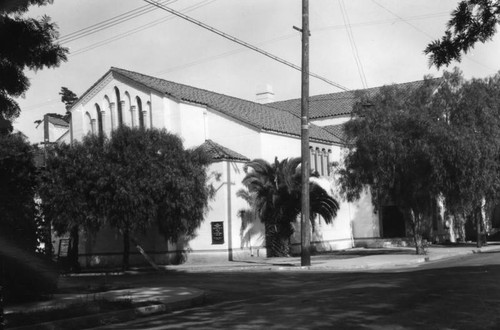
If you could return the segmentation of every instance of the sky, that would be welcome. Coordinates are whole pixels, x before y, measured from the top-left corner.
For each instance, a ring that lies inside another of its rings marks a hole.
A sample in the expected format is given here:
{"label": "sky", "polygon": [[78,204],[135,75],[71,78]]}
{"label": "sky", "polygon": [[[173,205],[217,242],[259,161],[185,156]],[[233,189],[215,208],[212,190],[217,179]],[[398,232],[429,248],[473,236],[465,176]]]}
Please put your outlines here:
{"label": "sky", "polygon": [[[32,84],[23,97],[16,99],[22,109],[13,126],[27,135],[32,143],[40,142],[34,140],[35,121],[41,119],[45,113],[66,113],[59,94],[62,86],[67,87],[79,96],[108,71],[110,67],[117,67],[253,101],[257,92],[267,85],[272,86],[276,101],[301,97],[301,73],[294,69],[148,4],[142,0],[54,0],[52,5],[31,8],[25,16],[32,17],[50,16],[59,28],[59,42],[69,49],[68,60],[56,68],[26,72]],[[426,75],[441,76],[443,71],[429,66],[428,58],[423,52],[428,43],[442,36],[451,13],[459,1],[444,0],[309,0],[310,42],[310,71],[351,90],[419,80]],[[169,7],[297,65],[301,65],[301,35],[292,26],[302,26],[302,0],[161,0]],[[478,45],[462,59],[461,63],[455,62],[446,69],[460,68],[466,78],[485,78],[499,71],[500,36],[495,36],[490,42]],[[310,82],[310,95],[333,93],[342,90],[312,76]]]}

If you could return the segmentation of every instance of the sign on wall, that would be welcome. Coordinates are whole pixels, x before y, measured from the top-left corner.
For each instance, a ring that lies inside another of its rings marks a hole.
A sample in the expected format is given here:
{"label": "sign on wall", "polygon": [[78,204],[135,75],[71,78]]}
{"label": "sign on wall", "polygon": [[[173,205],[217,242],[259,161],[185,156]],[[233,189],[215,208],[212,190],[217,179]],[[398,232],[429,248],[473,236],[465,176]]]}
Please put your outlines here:
{"label": "sign on wall", "polygon": [[223,222],[221,221],[219,222],[211,222],[212,242],[212,244],[224,244],[224,237]]}

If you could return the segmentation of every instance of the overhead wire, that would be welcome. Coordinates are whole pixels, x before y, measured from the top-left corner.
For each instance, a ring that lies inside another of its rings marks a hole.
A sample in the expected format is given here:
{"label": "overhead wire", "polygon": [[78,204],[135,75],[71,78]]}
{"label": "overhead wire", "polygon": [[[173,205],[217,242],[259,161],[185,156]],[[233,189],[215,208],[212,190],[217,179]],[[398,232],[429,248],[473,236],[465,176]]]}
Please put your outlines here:
{"label": "overhead wire", "polygon": [[[230,35],[214,28],[200,21],[194,19],[190,17],[163,5],[157,1],[153,0],[142,0],[148,3],[153,4],[158,7],[175,15],[199,26],[223,37],[255,51],[274,60],[300,71],[302,70],[301,67],[279,57],[261,49],[237,38]],[[341,85],[323,77],[309,71],[309,75],[325,82],[333,86],[343,90],[348,90],[348,88]]]}
{"label": "overhead wire", "polygon": [[[156,72],[155,74],[160,75],[167,73],[172,72],[183,69],[202,63],[209,61],[216,60],[228,56],[243,52],[247,50],[246,46],[232,50],[196,60],[174,67],[169,68],[161,71]],[[263,45],[274,42],[298,37],[296,33],[292,34],[289,34],[268,40],[256,44],[259,45]]]}
{"label": "overhead wire", "polygon": [[[73,56],[81,54],[102,46],[106,45],[110,43],[124,38],[152,27],[172,19],[176,16],[171,15],[171,16],[160,18],[146,24],[127,31],[119,34],[112,37],[73,51],[70,55]],[[207,5],[217,0],[205,0],[200,3],[187,7],[182,10],[184,12],[189,12]]]}
{"label": "overhead wire", "polygon": [[339,3],[341,12],[345,27],[351,47],[353,55],[358,71],[363,87],[366,88],[368,87],[364,70],[359,54],[355,40],[352,30],[348,14],[343,0],[339,0]]}
{"label": "overhead wire", "polygon": [[[385,24],[389,24],[401,21],[411,21],[436,18],[448,16],[449,12],[438,12],[426,14],[404,17],[397,16],[395,19],[374,20],[360,23],[351,23],[351,27],[362,27]],[[165,17],[145,24],[121,34],[94,44],[78,50],[77,55],[108,44],[113,41],[121,39],[140,31],[161,23],[160,20],[167,20]],[[214,60],[235,54],[244,51],[245,47],[233,50],[187,63],[176,67],[170,68],[157,72],[158,75],[179,70],[208,61]],[[51,100],[40,103],[29,105],[22,109],[30,111],[41,107],[45,107],[61,102],[57,100]],[[345,29],[345,25],[338,24],[315,29],[311,32],[320,32],[328,30],[334,30]],[[261,45],[273,42],[294,38],[298,35],[294,33],[281,36],[258,44]],[[115,18],[130,13],[127,12],[104,21],[74,32],[64,36],[59,39],[60,40],[65,37],[71,36],[83,30],[87,30],[92,27],[97,26]],[[146,7],[149,7],[157,9],[158,7],[147,4],[145,6],[139,7],[133,10],[139,10]],[[203,1],[200,5],[204,6],[210,4]],[[188,8],[182,10],[190,10],[190,6]],[[75,54],[76,51],[69,55],[75,55]],[[88,35],[82,35],[82,38]],[[198,8],[193,8],[193,10]],[[172,17],[167,18],[171,19]]]}
{"label": "overhead wire", "polygon": [[[200,59],[174,67],[173,67],[156,72],[155,74],[160,75],[167,73],[172,72],[183,69],[206,62],[219,59],[228,56],[233,55],[244,51],[247,49],[244,47],[207,57]],[[387,19],[383,20],[378,20],[370,21],[362,23],[351,24],[351,27],[359,27],[377,25],[381,24],[394,23],[400,21],[399,19]],[[449,12],[439,12],[441,13],[428,14],[409,17],[405,19],[412,20],[426,19],[447,16],[448,16]],[[298,37],[296,33],[285,35],[256,44],[259,46],[273,42],[285,40]],[[328,26],[321,28],[316,28],[311,32],[315,33],[330,30],[345,29],[345,24],[337,25]]]}
{"label": "overhead wire", "polygon": [[[148,4],[134,9],[113,17],[92,25],[73,32],[63,36],[58,39],[61,44],[65,44],[79,39],[86,36],[90,35],[117,25],[148,13],[158,9],[157,7]],[[170,4],[179,0],[170,0],[169,4]]]}
{"label": "overhead wire", "polygon": [[[405,23],[421,33],[434,40],[434,36],[424,31],[417,26],[411,23],[407,20],[398,15],[384,6],[379,3],[378,1],[374,0],[372,0],[372,2],[399,19],[401,21]],[[469,60],[479,65],[489,69],[493,69],[484,64],[477,61],[473,59],[469,56],[466,56]]]}
{"label": "overhead wire", "polygon": [[[365,22],[355,23],[351,23],[351,27],[363,27],[376,25],[389,24],[400,22],[402,20],[399,18],[395,18],[393,19],[388,19],[374,20]],[[443,17],[450,15],[448,12],[439,12],[435,13],[420,15],[410,16],[402,19],[409,21],[427,19]],[[333,25],[327,26],[321,28],[317,28],[313,31],[316,32],[327,30],[345,29],[345,26],[342,24]]]}

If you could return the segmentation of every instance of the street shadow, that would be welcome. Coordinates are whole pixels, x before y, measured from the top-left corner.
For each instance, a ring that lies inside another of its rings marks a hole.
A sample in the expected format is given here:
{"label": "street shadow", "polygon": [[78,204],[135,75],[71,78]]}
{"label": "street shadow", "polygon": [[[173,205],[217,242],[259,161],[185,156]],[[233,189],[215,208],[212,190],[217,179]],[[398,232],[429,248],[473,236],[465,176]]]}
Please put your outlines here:
{"label": "street shadow", "polygon": [[397,272],[367,272],[345,273],[323,272],[250,272],[194,273],[175,272],[165,275],[170,285],[187,285],[207,290],[207,305],[144,319],[139,319],[126,325],[109,325],[105,329],[260,329],[403,329],[496,329],[500,324],[498,313],[500,306],[500,286],[498,282],[500,266],[458,267]]}

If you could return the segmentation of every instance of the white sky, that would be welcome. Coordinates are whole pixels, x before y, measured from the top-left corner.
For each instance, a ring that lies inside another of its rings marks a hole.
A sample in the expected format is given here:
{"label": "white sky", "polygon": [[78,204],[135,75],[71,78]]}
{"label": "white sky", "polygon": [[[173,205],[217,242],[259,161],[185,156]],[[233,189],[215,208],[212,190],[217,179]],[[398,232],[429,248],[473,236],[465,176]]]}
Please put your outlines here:
{"label": "white sky", "polygon": [[[271,84],[275,93],[275,100],[300,98],[300,72],[176,17],[147,28],[142,27],[170,16],[167,12],[158,9],[64,44],[70,50],[68,61],[57,68],[28,73],[32,85],[24,97],[17,100],[21,107],[21,115],[13,126],[33,138],[34,122],[48,112],[64,114],[65,110],[58,94],[62,86],[68,87],[79,96],[84,92],[112,66],[130,70],[254,101],[258,85]],[[369,87],[419,80],[428,74],[439,76],[439,72],[429,66],[423,51],[429,42],[442,36],[451,13],[459,1],[445,0],[344,0],[359,58]],[[181,11],[194,5],[198,8],[185,14],[300,66],[301,56],[300,34],[292,26],[301,26],[301,0],[168,0],[170,8]],[[359,89],[363,86],[348,37],[338,0],[310,0],[310,71],[351,89]],[[147,4],[141,0],[55,0],[53,5],[33,8],[26,16],[37,17],[46,14],[58,25],[61,39],[70,34]],[[459,63],[451,64],[459,67],[467,78],[482,78],[496,73],[500,69],[499,61],[500,39],[496,36],[491,42],[479,45]],[[340,90],[311,76],[310,95],[336,92]],[[122,37],[125,32],[138,29],[142,30]]]}

